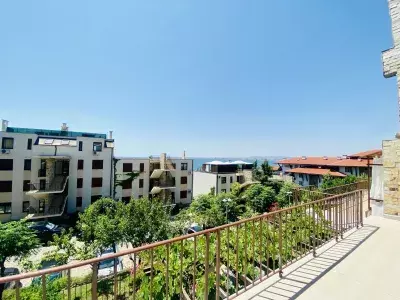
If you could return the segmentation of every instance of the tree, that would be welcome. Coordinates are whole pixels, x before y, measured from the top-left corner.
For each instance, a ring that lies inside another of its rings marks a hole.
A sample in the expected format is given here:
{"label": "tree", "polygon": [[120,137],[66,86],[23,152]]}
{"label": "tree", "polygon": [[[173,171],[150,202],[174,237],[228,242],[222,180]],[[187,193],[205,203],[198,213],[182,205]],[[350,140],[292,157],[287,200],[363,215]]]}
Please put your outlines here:
{"label": "tree", "polygon": [[[0,223],[0,277],[5,277],[5,263],[8,258],[15,256],[20,258],[24,256],[28,255],[36,248],[40,246],[40,242],[33,231],[29,229],[25,221],[14,221],[6,223]],[[4,284],[0,284],[0,298],[1,300],[4,288]]]}
{"label": "tree", "polygon": [[288,206],[294,202],[294,196],[295,196],[293,191],[297,185],[291,182],[285,182],[282,187],[276,198],[280,208],[282,208]]}
{"label": "tree", "polygon": [[266,184],[272,176],[273,172],[272,168],[269,164],[267,160],[266,160],[260,165],[262,166],[258,167],[258,163],[256,160],[254,164],[253,163],[253,167],[252,174],[253,180],[258,181],[262,184]]}
{"label": "tree", "polygon": [[359,179],[357,176],[351,175],[341,178],[342,177],[335,177],[329,174],[323,176],[323,179],[320,189],[324,190],[325,189],[343,185],[348,184],[354,183],[358,181]]}
{"label": "tree", "polygon": [[262,184],[254,184],[247,189],[242,196],[246,199],[246,203],[251,206],[254,211],[261,213],[267,212],[269,208],[275,201],[276,194],[272,188],[267,186],[263,186]]}
{"label": "tree", "polygon": [[73,238],[73,231],[71,227],[69,231],[63,229],[60,235],[53,235],[53,241],[49,242],[49,245],[55,247],[51,251],[47,253],[45,259],[49,260],[53,260],[59,265],[63,265],[69,262],[70,258],[74,257],[77,253],[76,242],[75,238]]}
{"label": "tree", "polygon": [[160,200],[156,198],[151,201],[145,198],[139,199],[131,199],[129,203],[125,207],[125,213],[119,225],[119,231],[122,232],[122,238],[124,242],[131,243],[133,247],[136,247],[146,243],[150,243],[162,240],[167,239],[170,232],[169,223],[170,223],[169,212],[169,207],[164,206]]}

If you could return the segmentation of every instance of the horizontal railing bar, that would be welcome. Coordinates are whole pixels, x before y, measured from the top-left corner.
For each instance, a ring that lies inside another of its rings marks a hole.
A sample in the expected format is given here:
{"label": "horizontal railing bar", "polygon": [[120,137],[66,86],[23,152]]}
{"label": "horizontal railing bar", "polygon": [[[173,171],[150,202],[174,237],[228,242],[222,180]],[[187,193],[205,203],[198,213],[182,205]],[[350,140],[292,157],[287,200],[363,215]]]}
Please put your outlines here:
{"label": "horizontal railing bar", "polygon": [[335,200],[338,198],[342,198],[346,196],[355,194],[363,190],[358,190],[329,197],[289,207],[279,210],[262,214],[246,219],[241,220],[209,229],[190,234],[179,236],[174,238],[153,243],[137,247],[133,249],[127,249],[116,253],[112,253],[99,257],[73,263],[68,265],[64,265],[42,270],[0,278],[0,284],[8,282],[30,278],[59,272],[101,262],[102,261],[140,252],[154,248],[178,242],[183,240],[187,240],[191,238],[216,232],[230,227],[234,227],[254,220],[267,219],[272,216],[277,215],[303,207],[308,207],[313,204]]}

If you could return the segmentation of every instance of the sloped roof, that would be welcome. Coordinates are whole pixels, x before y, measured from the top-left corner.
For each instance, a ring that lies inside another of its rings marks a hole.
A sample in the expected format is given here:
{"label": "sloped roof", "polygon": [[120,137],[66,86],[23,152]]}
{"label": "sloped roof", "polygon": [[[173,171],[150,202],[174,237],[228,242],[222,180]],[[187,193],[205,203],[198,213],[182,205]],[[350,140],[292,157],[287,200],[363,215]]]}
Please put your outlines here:
{"label": "sloped roof", "polygon": [[349,157],[365,158],[377,156],[382,156],[382,150],[380,149],[374,149],[376,150],[372,150],[356,153],[348,156],[351,156]]}
{"label": "sloped roof", "polygon": [[329,175],[337,177],[346,177],[346,175],[339,172],[333,171],[328,170],[330,169],[311,168],[296,168],[289,170],[286,172],[293,173],[304,174],[317,175],[321,175],[321,176],[330,174]]}

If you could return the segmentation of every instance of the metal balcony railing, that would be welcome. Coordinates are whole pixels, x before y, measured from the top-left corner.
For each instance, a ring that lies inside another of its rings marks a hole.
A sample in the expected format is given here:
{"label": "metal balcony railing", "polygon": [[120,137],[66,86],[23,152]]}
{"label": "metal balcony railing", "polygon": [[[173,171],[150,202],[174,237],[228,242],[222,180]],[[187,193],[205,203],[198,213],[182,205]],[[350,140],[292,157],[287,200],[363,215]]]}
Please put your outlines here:
{"label": "metal balcony railing", "polygon": [[38,172],[38,177],[46,177],[46,169],[39,169]]}
{"label": "metal balcony railing", "polygon": [[63,191],[65,187],[68,176],[64,176],[60,175],[59,176],[55,176],[53,180],[51,181],[46,181],[44,184],[39,182],[40,183],[31,183],[30,186],[30,191],[48,192]]}
{"label": "metal balcony railing", "polygon": [[[310,253],[316,254],[318,248],[332,240],[342,238],[346,231],[363,225],[362,190],[312,201],[210,229],[122,251],[118,253],[39,271],[1,278],[0,283],[15,282],[16,289],[10,292],[9,296],[19,300],[20,296],[29,285],[20,287],[20,282],[25,282],[38,277],[36,288],[41,298],[58,288],[57,296],[61,299],[103,299],[107,298],[120,299],[207,299],[234,298],[274,274],[282,274],[287,267]],[[65,274],[63,280],[51,280],[49,275],[53,273]],[[102,270],[105,265],[109,268],[107,277]],[[85,276],[83,270],[93,270]],[[76,278],[77,274],[82,274],[80,278]]]}

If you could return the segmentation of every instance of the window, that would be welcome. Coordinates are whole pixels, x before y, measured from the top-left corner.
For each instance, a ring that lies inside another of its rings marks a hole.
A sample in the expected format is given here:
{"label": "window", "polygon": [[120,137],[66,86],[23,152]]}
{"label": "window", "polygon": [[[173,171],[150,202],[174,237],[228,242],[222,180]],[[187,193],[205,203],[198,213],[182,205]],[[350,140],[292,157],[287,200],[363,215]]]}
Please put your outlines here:
{"label": "window", "polygon": [[127,196],[128,197],[122,197],[121,199],[123,203],[128,204],[130,201],[131,197]]}
{"label": "window", "polygon": [[95,195],[93,196],[92,194],[91,199],[91,204],[92,204],[98,200],[102,198],[102,196],[100,195]]}
{"label": "window", "polygon": [[122,185],[122,189],[132,189],[132,181],[123,181]]}
{"label": "window", "polygon": [[221,177],[221,183],[224,184],[226,183],[226,177]]}
{"label": "window", "polygon": [[0,181],[0,192],[12,192],[12,181]]}
{"label": "window", "polygon": [[187,198],[187,191],[180,191],[180,198],[185,199],[183,198]]}
{"label": "window", "polygon": [[101,177],[99,178],[92,178],[92,187],[102,187],[102,182],[103,178]]}
{"label": "window", "polygon": [[13,159],[0,159],[0,171],[6,171],[13,170]]}
{"label": "window", "polygon": [[123,172],[132,172],[133,168],[132,163],[123,163]]}
{"label": "window", "polygon": [[188,168],[188,163],[181,163],[181,170],[187,170]]}
{"label": "window", "polygon": [[93,151],[100,152],[102,151],[102,143],[100,142],[93,142]]}
{"label": "window", "polygon": [[92,169],[103,169],[103,160],[93,160],[92,163]]}
{"label": "window", "polygon": [[24,170],[29,170],[30,172],[31,168],[31,159],[25,159],[24,162]]}
{"label": "window", "polygon": [[233,176],[230,176],[230,183],[233,183]]}
{"label": "window", "polygon": [[83,186],[83,178],[77,178],[77,188],[82,188]]}
{"label": "window", "polygon": [[10,214],[11,212],[11,202],[7,202],[9,203],[0,203],[0,214]]}
{"label": "window", "polygon": [[32,139],[28,139],[27,146],[27,150],[31,150],[32,148]]}
{"label": "window", "polygon": [[76,208],[81,208],[82,206],[82,197],[76,197]]}
{"label": "window", "polygon": [[23,191],[30,191],[30,180],[24,180],[23,183]]}
{"label": "window", "polygon": [[14,143],[14,138],[8,138],[4,137],[2,140],[2,149],[13,149]]}
{"label": "window", "polygon": [[186,177],[181,177],[181,184],[187,184],[187,177],[185,176]]}
{"label": "window", "polygon": [[83,143],[84,142],[80,141],[78,143],[78,150],[81,151],[83,150]]}
{"label": "window", "polygon": [[226,193],[227,190],[225,189],[221,189],[221,190],[222,193]]}
{"label": "window", "polygon": [[22,210],[22,212],[26,213],[29,212],[30,201],[23,201]]}
{"label": "window", "polygon": [[144,163],[140,163],[140,172],[144,172]]}
{"label": "window", "polygon": [[345,172],[348,173],[352,174],[352,167],[345,167]]}
{"label": "window", "polygon": [[84,166],[84,160],[78,160],[78,170],[83,170]]}
{"label": "window", "polygon": [[139,179],[139,188],[143,188],[144,184],[144,180],[143,179]]}

